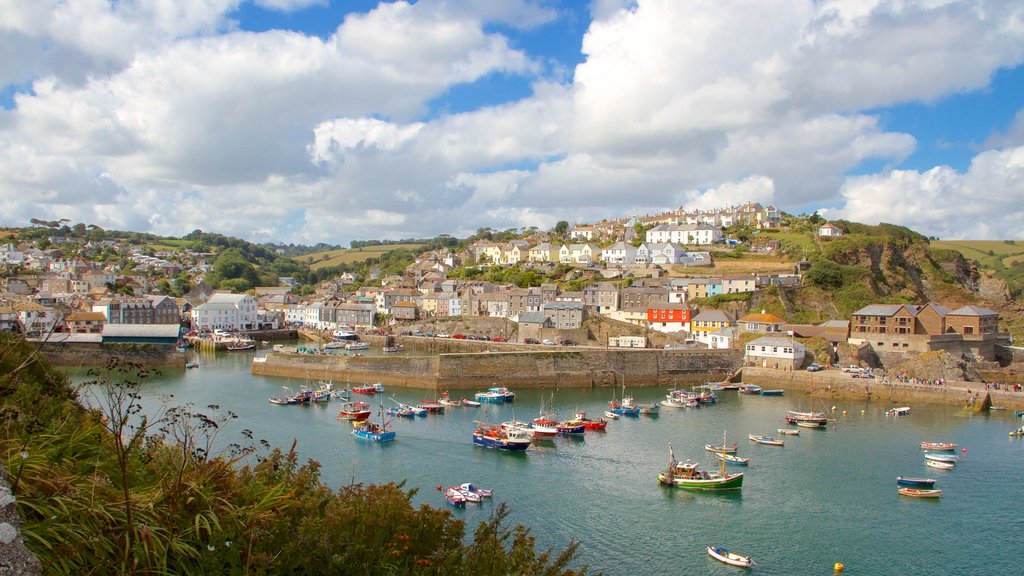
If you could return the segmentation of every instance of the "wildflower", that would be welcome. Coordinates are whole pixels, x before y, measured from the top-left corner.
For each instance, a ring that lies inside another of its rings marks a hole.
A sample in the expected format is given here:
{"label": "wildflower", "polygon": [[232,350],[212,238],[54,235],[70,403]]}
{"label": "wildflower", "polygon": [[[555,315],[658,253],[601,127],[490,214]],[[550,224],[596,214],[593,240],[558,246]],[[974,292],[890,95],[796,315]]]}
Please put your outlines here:
{"label": "wildflower", "polygon": [[232,541],[229,540],[225,542],[225,547],[226,547],[230,548],[232,544]]}
{"label": "wildflower", "polygon": [[216,550],[215,546],[211,544],[207,546],[208,551],[212,552]]}
{"label": "wildflower", "polygon": [[20,457],[24,460],[24,459],[28,459],[29,455],[28,451],[23,451],[20,453]]}

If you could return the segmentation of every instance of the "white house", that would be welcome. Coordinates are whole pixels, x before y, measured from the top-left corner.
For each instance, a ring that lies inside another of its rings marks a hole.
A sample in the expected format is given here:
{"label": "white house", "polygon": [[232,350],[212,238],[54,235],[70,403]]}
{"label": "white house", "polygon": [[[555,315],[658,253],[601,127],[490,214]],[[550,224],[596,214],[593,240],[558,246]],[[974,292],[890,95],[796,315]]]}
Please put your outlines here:
{"label": "white house", "polygon": [[659,265],[669,265],[678,263],[686,254],[686,250],[671,243],[653,243],[648,245],[651,263]]}
{"label": "white house", "polygon": [[707,224],[681,224],[677,225],[659,225],[647,231],[645,240],[649,243],[668,243],[690,245],[709,245],[722,241],[722,233],[720,228]]}
{"label": "white house", "polygon": [[607,247],[602,250],[602,259],[607,264],[633,264],[637,253],[637,248],[624,242],[618,242]]}
{"label": "white house", "polygon": [[571,264],[588,264],[596,261],[601,253],[600,248],[593,244],[567,244],[562,246],[559,252],[559,262]]}
{"label": "white house", "polygon": [[826,223],[818,228],[817,234],[821,237],[838,237],[843,235],[843,230],[840,228],[830,223]]}
{"label": "white house", "polygon": [[191,316],[193,328],[197,330],[248,330],[257,328],[257,302],[252,296],[245,294],[216,293],[204,304],[194,307],[191,312]]}
{"label": "white house", "polygon": [[805,353],[804,345],[792,339],[772,336],[766,336],[754,340],[748,343],[745,348],[745,364],[749,366],[756,366],[784,370],[793,370],[801,367],[804,361]]}

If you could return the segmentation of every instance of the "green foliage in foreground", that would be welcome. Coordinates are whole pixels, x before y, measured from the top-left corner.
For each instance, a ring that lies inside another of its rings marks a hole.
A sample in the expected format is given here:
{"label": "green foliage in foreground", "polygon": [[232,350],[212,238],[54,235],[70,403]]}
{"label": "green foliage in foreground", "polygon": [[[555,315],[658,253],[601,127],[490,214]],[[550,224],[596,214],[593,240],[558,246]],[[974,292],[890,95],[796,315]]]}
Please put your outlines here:
{"label": "green foliage in foreground", "polygon": [[0,334],[0,456],[8,466],[10,482],[25,521],[23,535],[47,574],[316,574],[570,575],[587,573],[566,568],[576,556],[577,543],[571,543],[562,553],[537,552],[528,528],[505,529],[506,507],[498,506],[489,521],[480,523],[468,544],[463,523],[453,518],[449,511],[411,505],[412,492],[399,485],[350,485],[334,491],[322,483],[317,462],[299,463],[293,446],[288,452],[276,449],[261,458],[248,430],[243,432],[244,441],[216,454],[211,451],[216,436],[232,414],[207,416],[190,406],[168,407],[144,417],[138,403],[148,373],[143,367],[112,359],[90,387],[103,410],[84,410],[65,377],[52,370],[23,340]]}

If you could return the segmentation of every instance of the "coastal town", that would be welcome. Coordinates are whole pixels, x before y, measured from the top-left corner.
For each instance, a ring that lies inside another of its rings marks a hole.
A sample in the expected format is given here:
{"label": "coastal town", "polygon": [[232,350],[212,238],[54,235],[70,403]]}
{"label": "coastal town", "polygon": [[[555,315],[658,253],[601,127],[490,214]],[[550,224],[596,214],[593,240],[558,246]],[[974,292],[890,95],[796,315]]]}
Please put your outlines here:
{"label": "coastal town", "polygon": [[[501,346],[594,346],[603,348],[736,350],[742,357],[742,365],[785,371],[852,364],[883,377],[888,369],[903,377],[939,378],[898,368],[913,356],[940,351],[970,368],[956,380],[998,381],[999,369],[1014,360],[1009,333],[1001,329],[999,314],[980,305],[946,306],[943,301],[900,304],[871,302],[846,316],[799,324],[758,306],[803,289],[810,263],[797,259],[772,270],[719,273],[717,264],[736,254],[776,254],[782,242],[759,232],[791,226],[776,207],[747,203],[713,210],[679,210],[567,227],[559,231],[533,232],[502,242],[478,238],[462,250],[436,249],[419,252],[399,276],[371,269],[364,279],[346,271],[299,295],[294,277],[277,277],[277,286],[255,286],[244,292],[211,288],[203,282],[214,269],[218,253],[189,250],[156,250],[126,241],[85,239],[81,225],[28,242],[0,245],[0,259],[6,271],[0,308],[0,328],[52,343],[138,342],[180,346],[197,337],[230,344],[297,334],[325,340],[338,329],[364,335],[481,341]],[[510,269],[531,271],[538,283],[524,286],[456,274],[466,269]],[[804,229],[823,244],[843,237],[842,225],[802,217]],[[555,269],[562,271],[561,282],[543,281]],[[188,292],[172,297],[176,285],[188,286]]]}

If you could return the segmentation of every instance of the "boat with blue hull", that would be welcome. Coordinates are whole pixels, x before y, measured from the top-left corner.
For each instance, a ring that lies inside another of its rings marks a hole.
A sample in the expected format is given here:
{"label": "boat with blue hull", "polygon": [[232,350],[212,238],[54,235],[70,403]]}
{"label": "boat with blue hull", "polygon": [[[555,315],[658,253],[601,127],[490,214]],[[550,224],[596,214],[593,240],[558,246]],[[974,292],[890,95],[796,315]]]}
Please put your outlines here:
{"label": "boat with blue hull", "polygon": [[505,387],[492,387],[484,392],[477,392],[474,396],[477,401],[488,403],[501,403],[514,401],[515,397],[515,393]]}
{"label": "boat with blue hull", "polygon": [[393,441],[396,437],[396,433],[389,429],[391,424],[390,420],[385,420],[383,406],[381,405],[378,412],[378,416],[380,423],[370,421],[369,419],[354,424],[353,435],[362,439],[380,442]]}
{"label": "boat with blue hull", "polygon": [[936,482],[936,479],[924,478],[915,478],[899,476],[897,478],[897,484],[901,486],[905,486],[919,488],[932,488]]}
{"label": "boat with blue hull", "polygon": [[475,422],[477,426],[473,434],[473,443],[485,447],[513,451],[526,451],[533,441],[527,433],[519,429],[505,429],[498,425]]}

